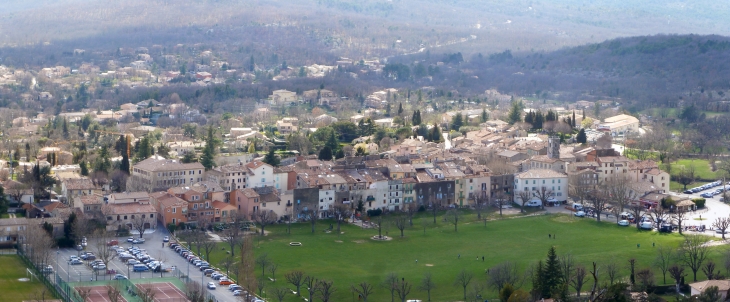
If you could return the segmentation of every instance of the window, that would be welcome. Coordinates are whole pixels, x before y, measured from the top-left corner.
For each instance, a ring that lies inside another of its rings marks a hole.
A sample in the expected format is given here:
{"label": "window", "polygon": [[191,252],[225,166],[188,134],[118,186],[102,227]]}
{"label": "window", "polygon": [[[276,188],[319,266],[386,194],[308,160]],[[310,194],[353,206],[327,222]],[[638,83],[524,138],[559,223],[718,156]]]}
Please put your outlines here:
{"label": "window", "polygon": [[558,185],[558,191],[562,190],[561,189],[560,185],[559,187]]}
{"label": "window", "polygon": [[542,183],[545,184],[545,180],[542,180]]}
{"label": "window", "polygon": [[172,213],[176,213],[176,208],[172,208]]}
{"label": "window", "polygon": [[265,182],[265,178],[262,178],[261,181],[263,184]]}
{"label": "window", "polygon": [[562,196],[562,194],[563,193],[559,192],[558,191],[557,196]]}

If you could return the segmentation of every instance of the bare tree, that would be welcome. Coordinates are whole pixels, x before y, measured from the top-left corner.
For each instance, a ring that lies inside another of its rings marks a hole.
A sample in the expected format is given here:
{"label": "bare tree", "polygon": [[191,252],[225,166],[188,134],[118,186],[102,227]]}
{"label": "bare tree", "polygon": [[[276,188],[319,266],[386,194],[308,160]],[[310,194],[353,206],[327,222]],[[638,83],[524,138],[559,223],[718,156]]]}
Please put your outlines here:
{"label": "bare tree", "polygon": [[320,210],[315,206],[316,207],[309,208],[300,212],[301,216],[306,220],[310,221],[312,235],[313,233],[314,235],[317,222],[319,219],[320,214]]}
{"label": "bare tree", "polygon": [[333,285],[333,281],[321,280],[319,280],[316,285],[316,292],[318,297],[324,302],[329,302],[332,296],[336,290]]}
{"label": "bare tree", "polygon": [[572,278],[569,279],[572,286],[576,291],[577,298],[578,297],[580,297],[581,290],[585,282],[585,279],[587,275],[587,273],[586,269],[582,266],[577,266],[574,271]]}
{"label": "bare tree", "polygon": [[433,222],[435,226],[436,222],[436,217],[438,212],[441,208],[442,204],[442,200],[441,198],[437,199],[434,193],[431,197],[430,201],[430,205],[433,218]]}
{"label": "bare tree", "polygon": [[684,207],[675,207],[675,212],[673,216],[673,220],[677,225],[679,234],[681,235],[683,231],[683,223],[687,218],[688,212],[686,208]]}
{"label": "bare tree", "polygon": [[532,196],[532,192],[528,191],[516,191],[516,197],[517,195],[520,199],[521,211],[522,213],[526,212],[524,210],[525,206],[530,199],[531,201]]}
{"label": "bare tree", "polygon": [[261,279],[257,279],[257,286],[258,292],[260,296],[263,295],[264,290],[266,286],[266,283],[264,279],[263,278]]}
{"label": "bare tree", "polygon": [[719,270],[715,273],[716,265],[714,262],[710,260],[705,263],[702,268],[703,273],[705,274],[708,280],[717,280],[722,279],[722,276]]}
{"label": "bare tree", "polygon": [[374,286],[367,282],[362,282],[357,285],[357,286],[353,285],[351,286],[351,290],[356,293],[357,293],[359,297],[364,301],[362,302],[367,302],[369,295],[371,295],[374,291]]}
{"label": "bare tree", "polygon": [[[474,198],[474,203],[473,205],[474,209],[477,214],[477,220],[481,220],[482,218],[482,213],[486,207],[489,203],[489,198],[484,190],[480,192],[474,193],[473,200]],[[500,212],[501,214],[501,210],[500,208]]]}
{"label": "bare tree", "polygon": [[276,279],[275,274],[278,269],[278,264],[274,263],[275,262],[270,262],[270,263],[267,268],[267,269],[272,276],[272,282],[276,282]]}
{"label": "bare tree", "polygon": [[663,206],[659,205],[657,206],[652,208],[649,212],[649,214],[652,219],[652,220],[656,225],[657,230],[659,230],[661,226],[661,223],[665,223],[668,219],[669,213]]}
{"label": "bare tree", "polygon": [[638,204],[632,204],[629,208],[634,216],[635,222],[636,227],[639,228],[641,219],[646,210],[643,206],[637,203]]}
{"label": "bare tree", "polygon": [[502,289],[505,285],[510,284],[516,289],[521,287],[524,280],[524,276],[520,274],[516,263],[514,262],[507,261],[498,264],[488,270],[487,283],[494,291],[498,291]]}
{"label": "bare tree", "polygon": [[397,229],[400,231],[401,237],[404,237],[404,229],[406,228],[408,221],[407,222],[407,217],[403,215],[396,215],[392,220]]}
{"label": "bare tree", "polygon": [[186,282],[185,293],[187,299],[191,302],[204,302],[206,294],[203,289],[200,283],[195,281],[189,280],[191,281]]}
{"label": "bare tree", "polygon": [[606,271],[606,275],[608,276],[610,285],[613,285],[615,281],[619,279],[618,276],[620,272],[620,267],[615,261],[611,260],[609,260],[609,261],[604,267]]}
{"label": "bare tree", "polygon": [[121,287],[118,281],[117,281],[110,285],[107,285],[107,292],[108,298],[110,302],[121,302],[125,301],[122,295],[120,288]]}
{"label": "bare tree", "polygon": [[663,278],[663,284],[666,284],[666,274],[669,268],[673,262],[676,254],[675,249],[668,247],[669,246],[660,245],[657,249],[657,255],[654,261],[654,266],[658,268],[662,272]]}
{"label": "bare tree", "polygon": [[427,292],[428,301],[430,302],[431,300],[431,291],[436,288],[436,284],[433,280],[431,273],[428,272],[424,274],[424,275],[419,286],[419,289]]}
{"label": "bare tree", "polygon": [[76,293],[74,293],[75,296],[83,302],[84,302],[88,301],[90,296],[91,296],[91,292],[92,288],[90,287],[85,287],[83,288],[79,287],[75,287]]}
{"label": "bare tree", "polygon": [[675,290],[678,294],[679,290],[679,286],[682,280],[686,275],[684,266],[683,266],[675,264],[668,269],[668,271],[671,277],[675,282]]}
{"label": "bare tree", "polygon": [[541,209],[545,209],[544,208],[547,203],[548,199],[550,199],[553,193],[552,190],[551,190],[544,186],[543,186],[533,193],[533,196],[537,198],[541,201]]}
{"label": "bare tree", "polygon": [[277,300],[279,302],[283,302],[285,298],[289,291],[289,289],[282,287],[278,287],[271,290],[271,291],[273,295]]}
{"label": "bare tree", "polygon": [[589,196],[589,200],[591,205],[592,205],[596,212],[596,219],[599,223],[601,220],[601,214],[605,209],[608,203],[608,199],[604,191],[598,190],[593,190]]}
{"label": "bare tree", "polygon": [[461,286],[463,289],[463,299],[466,300],[466,289],[471,282],[473,278],[473,274],[470,272],[465,271],[467,270],[462,269],[457,275],[454,284],[457,285]]}
{"label": "bare tree", "polygon": [[296,292],[297,296],[301,296],[300,292],[300,288],[304,281],[305,277],[304,273],[301,271],[293,271],[286,274],[285,277],[288,283],[292,284],[296,288]]}
{"label": "bare tree", "polygon": [[728,228],[730,228],[730,218],[724,217],[719,217],[712,223],[712,227],[716,229],[721,232],[722,239],[725,240],[725,234]]}
{"label": "bare tree", "polygon": [[401,302],[406,302],[407,295],[411,292],[412,285],[403,278],[399,281],[397,281],[396,290],[396,292]]}
{"label": "bare tree", "polygon": [[217,242],[213,241],[213,240],[204,230],[202,233],[202,240],[198,243],[199,245],[202,249],[208,260],[209,260],[210,256],[214,251],[217,247]]}
{"label": "bare tree", "polygon": [[254,221],[258,223],[261,227],[261,236],[265,236],[265,227],[268,225],[272,224],[277,221],[278,218],[276,214],[273,210],[260,210],[251,215],[254,217]]}
{"label": "bare tree", "polygon": [[645,291],[649,288],[654,285],[654,282],[655,278],[653,272],[648,268],[644,268],[646,269],[639,270],[636,275],[638,282],[641,291]]}
{"label": "bare tree", "polygon": [[132,216],[130,222],[132,226],[133,229],[139,232],[139,238],[143,238],[143,235],[145,231],[146,230],[155,222],[146,215],[148,214],[132,214]]}
{"label": "bare tree", "polygon": [[236,250],[240,248],[244,242],[243,237],[243,232],[241,229],[244,222],[245,224],[246,218],[243,213],[239,213],[232,218],[232,221],[228,228],[223,230],[220,236],[223,242],[227,244],[230,249],[231,257],[235,258]]}
{"label": "bare tree", "polygon": [[575,262],[574,258],[571,253],[566,253],[560,257],[559,261],[565,280],[570,281],[572,278],[572,274],[575,267]]}
{"label": "bare tree", "polygon": [[219,266],[224,269],[225,269],[226,273],[226,275],[229,275],[230,269],[234,266],[234,262],[232,256],[231,258],[230,256],[225,258],[219,262]]}
{"label": "bare tree", "polygon": [[479,302],[483,300],[481,300],[482,293],[485,289],[485,285],[483,283],[479,282],[474,282],[476,283],[472,283],[471,289],[469,291],[467,296],[468,296],[469,301]]}
{"label": "bare tree", "polygon": [[411,202],[405,207],[407,216],[408,218],[409,224],[412,228],[413,224],[413,218],[418,211],[418,207],[415,203]]}
{"label": "bare tree", "polygon": [[111,241],[112,237],[105,229],[98,229],[94,234],[93,239],[92,237],[95,253],[96,251],[96,257],[104,263],[104,265],[108,267],[111,261],[116,258],[117,254],[116,250],[112,249],[112,247],[107,243]]}
{"label": "bare tree", "polygon": [[681,260],[693,271],[693,281],[697,282],[697,273],[708,256],[709,252],[709,247],[705,245],[705,241],[701,235],[686,235],[681,247]]}
{"label": "bare tree", "polygon": [[336,204],[333,208],[331,212],[333,218],[336,222],[337,226],[337,232],[338,236],[340,235],[341,231],[341,225],[351,214],[350,209],[346,206],[343,204]]}
{"label": "bare tree", "polygon": [[318,280],[312,276],[306,276],[303,280],[303,285],[307,288],[308,292],[309,299],[306,301],[311,301],[315,294],[316,293]]}
{"label": "bare tree", "polygon": [[240,260],[238,268],[236,270],[237,274],[236,276],[239,283],[242,287],[247,289],[250,292],[256,292],[258,284],[255,275],[256,263],[253,248],[253,239],[251,235],[247,235],[242,238],[240,249]]}
{"label": "bare tree", "polygon": [[262,269],[262,278],[265,278],[265,273],[266,269],[271,263],[267,253],[264,253],[257,257],[255,261],[258,266]]}
{"label": "bare tree", "polygon": [[449,209],[444,216],[447,222],[454,225],[454,229],[456,233],[458,230],[457,228],[461,214],[458,209]]}
{"label": "bare tree", "polygon": [[154,302],[155,300],[156,292],[154,288],[150,286],[146,286],[145,288],[144,286],[141,288],[137,287],[137,294],[141,301],[142,302]]}
{"label": "bare tree", "polygon": [[615,206],[614,209],[614,214],[616,215],[617,223],[620,218],[620,214],[624,212],[629,203],[637,198],[637,194],[630,188],[631,180],[627,177],[614,177],[606,180],[605,189],[608,193],[608,196]]}
{"label": "bare tree", "polygon": [[396,274],[391,272],[387,275],[385,279],[381,285],[384,289],[385,288],[390,291],[391,297],[391,302],[394,302],[395,293],[398,280],[398,278]]}
{"label": "bare tree", "polygon": [[602,291],[599,291],[599,277],[598,279],[599,270],[597,265],[596,262],[592,262],[593,270],[590,271],[591,274],[594,280],[590,295],[588,300],[591,301],[597,301],[600,297],[602,295]]}

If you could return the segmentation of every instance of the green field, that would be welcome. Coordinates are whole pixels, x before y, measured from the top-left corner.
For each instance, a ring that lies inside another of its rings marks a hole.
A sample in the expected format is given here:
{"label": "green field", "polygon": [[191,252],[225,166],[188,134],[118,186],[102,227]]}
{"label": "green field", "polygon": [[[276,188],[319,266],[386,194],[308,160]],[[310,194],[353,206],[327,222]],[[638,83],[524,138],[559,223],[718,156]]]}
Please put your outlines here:
{"label": "green field", "polygon": [[26,278],[26,267],[19,257],[14,255],[2,255],[0,258],[0,290],[4,301],[18,301],[42,298],[42,294],[45,292],[45,299],[53,299],[52,295],[41,282],[36,280],[24,282],[19,281],[20,278]]}
{"label": "green field", "polygon": [[[275,282],[267,282],[267,287],[289,287],[284,278],[285,273],[298,269],[308,274],[333,281],[336,288],[335,301],[352,301],[350,285],[365,281],[378,285],[383,281],[387,274],[393,272],[415,285],[408,299],[424,299],[427,295],[416,288],[424,273],[431,272],[438,287],[432,293],[433,301],[452,301],[462,299],[461,288],[454,285],[455,276],[463,269],[473,273],[475,281],[484,282],[486,269],[505,261],[517,262],[521,270],[544,258],[550,246],[556,246],[559,255],[571,253],[579,263],[587,266],[594,261],[601,265],[613,260],[625,267],[628,259],[637,258],[639,268],[649,267],[656,255],[652,244],[676,247],[683,238],[677,234],[661,234],[654,232],[639,231],[632,227],[620,227],[612,223],[598,223],[592,220],[563,215],[550,215],[489,221],[485,227],[483,223],[474,221],[475,215],[463,217],[464,223],[460,224],[458,232],[439,218],[436,227],[429,223],[424,234],[422,221],[432,222],[431,217],[425,216],[414,221],[414,227],[405,229],[405,238],[399,238],[399,231],[393,227],[388,230],[389,235],[395,237],[393,241],[377,242],[368,238],[377,234],[377,229],[364,229],[349,225],[343,227],[343,234],[325,233],[324,229],[329,228],[329,221],[320,222],[316,233],[312,235],[309,224],[293,224],[291,235],[286,235],[286,225],[266,227],[271,233],[254,241],[256,255],[267,253],[273,262],[279,265]],[[389,292],[378,286],[371,301],[389,301]],[[219,248],[212,258],[212,263],[217,264],[226,254]],[[488,298],[496,298],[496,292],[490,290],[485,293]],[[289,242],[302,242],[302,247],[289,246]],[[662,283],[660,271],[655,270],[658,283]],[[290,295],[286,301],[301,301]],[[548,238],[548,234],[557,234],[559,239]],[[719,257],[719,253],[713,250],[713,257]],[[260,278],[261,274],[260,268],[255,274]],[[624,268],[622,275],[628,275]]]}
{"label": "green field", "polygon": [[672,175],[676,175],[679,174],[681,169],[684,168],[694,167],[695,175],[697,179],[708,180],[715,180],[719,179],[719,173],[712,171],[708,160],[700,159],[681,159],[673,162],[672,167]]}

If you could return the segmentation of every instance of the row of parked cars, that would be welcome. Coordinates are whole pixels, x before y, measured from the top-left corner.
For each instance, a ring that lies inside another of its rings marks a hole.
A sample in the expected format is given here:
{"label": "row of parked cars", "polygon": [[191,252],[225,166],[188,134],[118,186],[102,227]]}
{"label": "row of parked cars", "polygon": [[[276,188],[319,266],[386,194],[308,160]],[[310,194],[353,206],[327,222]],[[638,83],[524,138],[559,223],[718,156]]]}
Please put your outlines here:
{"label": "row of parked cars", "polygon": [[128,265],[132,266],[133,272],[145,272],[151,270],[155,272],[159,272],[162,268],[162,262],[155,259],[147,254],[146,250],[140,248],[135,246],[127,248],[126,251],[123,247],[116,246],[111,247],[116,251],[120,260]]}
{"label": "row of parked cars", "polygon": [[[233,296],[240,296],[248,294],[242,287],[234,283],[224,274],[211,267],[209,263],[198,257],[191,251],[188,250],[183,246],[176,243],[170,243],[169,247],[179,254],[182,257],[197,268],[207,276],[218,282],[212,281],[207,283],[207,288],[214,291],[219,286],[228,286],[228,290],[233,292]],[[254,302],[263,302],[263,300],[256,299]]]}
{"label": "row of parked cars", "polygon": [[[716,181],[701,186],[689,189],[683,192],[683,193],[688,194],[692,194],[696,193],[716,187],[722,185],[722,181]],[[715,195],[711,195],[710,197],[714,196]],[[721,190],[723,189],[718,189]]]}

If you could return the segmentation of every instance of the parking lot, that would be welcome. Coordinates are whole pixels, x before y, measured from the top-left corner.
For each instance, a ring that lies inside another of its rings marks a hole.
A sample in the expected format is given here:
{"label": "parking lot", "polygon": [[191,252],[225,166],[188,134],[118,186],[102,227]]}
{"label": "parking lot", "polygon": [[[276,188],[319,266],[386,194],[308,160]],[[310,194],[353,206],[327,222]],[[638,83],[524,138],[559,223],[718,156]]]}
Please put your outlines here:
{"label": "parking lot", "polygon": [[[120,259],[115,257],[108,265],[106,270],[95,271],[87,265],[88,261],[83,261],[83,264],[71,265],[70,260],[72,256],[78,256],[85,251],[96,252],[91,244],[83,251],[78,251],[74,249],[59,249],[53,260],[57,262],[54,266],[60,277],[69,282],[74,282],[96,280],[109,280],[115,277],[115,273],[107,274],[109,269],[133,279],[151,279],[163,277],[171,277],[189,273],[191,279],[204,285],[214,280],[204,275],[195,265],[191,264],[163,242],[163,238],[170,235],[164,227],[160,226],[152,233],[144,233],[145,242],[141,244],[134,244],[127,242],[127,238],[114,238],[119,241],[119,246],[125,249],[134,246],[145,250],[147,255],[163,263],[163,268],[171,268],[171,272],[155,272],[151,270],[144,272],[133,272],[132,266],[125,263]],[[233,292],[229,291],[227,286],[221,286],[216,282],[218,288],[211,290],[206,289],[219,301],[238,301],[238,297],[234,297]],[[139,235],[133,235],[135,239]]]}

